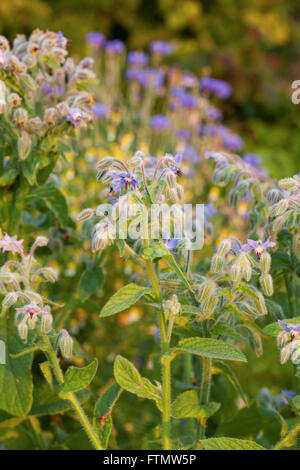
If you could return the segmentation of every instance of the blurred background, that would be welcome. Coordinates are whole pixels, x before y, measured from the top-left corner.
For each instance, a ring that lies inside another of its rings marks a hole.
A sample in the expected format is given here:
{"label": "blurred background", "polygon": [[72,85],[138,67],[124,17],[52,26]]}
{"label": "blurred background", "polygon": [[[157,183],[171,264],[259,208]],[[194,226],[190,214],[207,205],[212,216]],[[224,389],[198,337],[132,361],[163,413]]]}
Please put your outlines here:
{"label": "blurred background", "polygon": [[175,51],[170,60],[178,62],[186,68],[199,72],[207,67],[207,74],[227,80],[233,87],[233,96],[226,103],[227,122],[245,139],[245,151],[258,153],[263,157],[264,163],[274,178],[299,173],[298,150],[300,146],[299,126],[300,120],[299,107],[291,102],[291,83],[300,77],[299,45],[300,31],[299,25],[300,13],[300,4],[293,0],[191,0],[116,0],[33,0],[9,0],[0,3],[0,33],[11,39],[19,32],[28,34],[35,28],[61,30],[71,40],[70,53],[76,56],[85,54],[85,34],[89,31],[101,31],[109,39],[118,38],[126,42],[128,49],[144,49],[153,39],[163,39],[174,43]]}

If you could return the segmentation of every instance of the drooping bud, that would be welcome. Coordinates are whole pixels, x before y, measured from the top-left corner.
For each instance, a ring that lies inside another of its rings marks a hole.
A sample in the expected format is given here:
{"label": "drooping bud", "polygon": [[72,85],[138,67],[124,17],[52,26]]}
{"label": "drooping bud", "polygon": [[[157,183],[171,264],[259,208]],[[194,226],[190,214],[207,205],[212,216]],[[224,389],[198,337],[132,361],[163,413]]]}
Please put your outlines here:
{"label": "drooping bud", "polygon": [[169,196],[171,201],[176,204],[177,202],[178,204],[179,200],[178,194],[176,188],[170,188],[169,191]]}
{"label": "drooping bud", "polygon": [[176,184],[176,175],[171,170],[167,170],[166,173],[165,177],[169,188],[175,188]]}
{"label": "drooping bud", "polygon": [[291,359],[292,363],[296,365],[300,363],[300,340],[296,340],[291,343],[292,344],[291,353]]}
{"label": "drooping bud", "polygon": [[267,197],[268,202],[269,202],[273,204],[277,203],[282,197],[282,192],[280,190],[276,189],[272,189],[268,192]]}
{"label": "drooping bud", "polygon": [[292,344],[293,343],[289,343],[281,349],[280,356],[280,363],[282,364],[286,363],[289,359],[291,354]]}
{"label": "drooping bud", "polygon": [[58,275],[56,270],[50,267],[45,267],[47,268],[43,268],[42,272],[46,280],[53,283],[57,281]]}
{"label": "drooping bud", "polygon": [[112,165],[114,163],[115,159],[115,158],[111,156],[107,156],[98,162],[96,168],[98,169],[96,170],[102,169],[106,169]]}
{"label": "drooping bud", "polygon": [[42,313],[41,318],[41,322],[40,329],[41,333],[47,334],[51,331],[53,323],[53,318],[49,310],[49,312],[45,311],[47,312]]}
{"label": "drooping bud", "polygon": [[18,153],[21,160],[25,160],[28,156],[31,150],[32,144],[32,142],[30,136],[26,131],[22,131],[21,134],[21,135],[18,139],[18,144],[17,142],[18,148]]}
{"label": "drooping bud", "polygon": [[201,285],[200,286],[199,292],[198,299],[201,303],[206,301],[212,295],[216,289],[216,283],[213,281],[207,281],[209,282],[205,282]]}
{"label": "drooping bud", "polygon": [[252,274],[252,269],[251,264],[246,254],[241,254],[239,257],[240,266],[241,266],[242,275],[247,282],[249,282],[251,278]]}
{"label": "drooping bud", "polygon": [[8,308],[15,304],[17,302],[18,298],[18,297],[17,293],[13,292],[9,292],[5,297],[2,302],[2,306]]}
{"label": "drooping bud", "polygon": [[46,237],[42,236],[38,236],[35,241],[34,243],[35,247],[43,247],[48,245],[49,239]]}
{"label": "drooping bud", "polygon": [[260,283],[264,293],[265,293],[266,296],[272,296],[274,292],[273,286],[273,282],[272,278],[270,274],[263,274],[260,278]]}
{"label": "drooping bud", "polygon": [[210,296],[202,305],[202,310],[206,317],[209,317],[213,315],[217,306],[218,302],[218,297],[214,296]]}
{"label": "drooping bud", "polygon": [[127,161],[127,166],[130,168],[140,168],[143,164],[143,159],[138,156],[134,155],[132,158]]}
{"label": "drooping bud", "polygon": [[211,271],[214,273],[218,273],[222,270],[224,263],[224,259],[223,257],[218,255],[219,254],[215,254],[212,258],[211,263]]}
{"label": "drooping bud", "polygon": [[66,359],[70,359],[72,357],[73,347],[73,341],[66,329],[62,329],[59,333],[59,339],[58,344],[62,354]]}
{"label": "drooping bud", "polygon": [[287,178],[281,179],[279,182],[279,186],[284,189],[288,189],[287,190],[294,188],[297,184],[297,180],[295,178],[289,177]]}
{"label": "drooping bud", "polygon": [[27,341],[28,333],[28,327],[26,323],[24,322],[20,322],[18,326],[18,330],[19,336],[20,337],[22,341],[26,342]]}
{"label": "drooping bud", "polygon": [[3,81],[1,79],[0,81],[0,114],[2,114],[5,112],[6,108],[6,87]]}
{"label": "drooping bud", "polygon": [[280,201],[269,208],[269,214],[272,218],[272,216],[276,216],[276,217],[281,215],[285,212],[288,207],[289,203],[289,200],[286,198],[282,199]]}
{"label": "drooping bud", "polygon": [[176,188],[177,193],[179,200],[180,200],[184,198],[184,190],[182,185],[178,184],[177,183]]}
{"label": "drooping bud", "polygon": [[231,247],[231,243],[229,239],[226,239],[222,241],[217,250],[217,255],[221,256],[225,256],[229,251]]}
{"label": "drooping bud", "polygon": [[263,251],[261,255],[260,262],[260,266],[263,273],[264,274],[268,274],[270,270],[271,262],[271,256],[267,251]]}
{"label": "drooping bud", "polygon": [[290,338],[289,334],[285,331],[281,331],[278,335],[276,341],[277,339],[277,346],[280,348],[284,347],[288,342],[289,342]]}
{"label": "drooping bud", "polygon": [[238,284],[239,283],[241,282],[242,276],[242,271],[240,266],[236,261],[231,267],[231,276],[233,281]]}
{"label": "drooping bud", "polygon": [[77,220],[80,221],[84,221],[89,219],[95,214],[95,210],[90,208],[87,208],[82,211],[81,211],[77,217]]}

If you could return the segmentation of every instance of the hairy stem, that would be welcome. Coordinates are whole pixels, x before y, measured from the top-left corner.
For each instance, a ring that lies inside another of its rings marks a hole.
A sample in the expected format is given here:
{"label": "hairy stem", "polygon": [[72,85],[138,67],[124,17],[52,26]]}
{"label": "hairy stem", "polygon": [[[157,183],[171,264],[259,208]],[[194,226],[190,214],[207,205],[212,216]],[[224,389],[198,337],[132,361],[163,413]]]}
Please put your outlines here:
{"label": "hairy stem", "polygon": [[[84,429],[86,433],[90,439],[96,450],[104,450],[102,446],[95,430],[89,421],[75,394],[70,392],[64,394],[66,399],[71,403],[73,408],[77,414]],[[51,343],[48,337],[45,335],[45,339],[48,346],[48,356],[58,382],[62,385],[64,384],[64,376],[59,364],[56,354],[52,347]]]}

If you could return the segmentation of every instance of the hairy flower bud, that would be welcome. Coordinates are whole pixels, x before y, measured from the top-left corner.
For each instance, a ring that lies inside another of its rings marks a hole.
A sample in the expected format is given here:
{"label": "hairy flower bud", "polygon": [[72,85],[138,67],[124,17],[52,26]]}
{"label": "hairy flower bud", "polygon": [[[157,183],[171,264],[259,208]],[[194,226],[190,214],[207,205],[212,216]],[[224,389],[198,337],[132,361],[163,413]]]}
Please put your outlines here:
{"label": "hairy flower bud", "polygon": [[281,179],[279,182],[279,186],[284,189],[288,189],[287,190],[294,188],[297,184],[297,180],[293,177],[289,177],[287,178]]}
{"label": "hairy flower bud", "polygon": [[201,303],[206,301],[212,295],[216,289],[216,283],[213,281],[207,281],[200,285],[198,297],[198,299]]}
{"label": "hairy flower bud", "polygon": [[127,161],[127,166],[130,168],[140,168],[143,164],[143,159],[138,156],[134,155],[132,158]]}
{"label": "hairy flower bud", "polygon": [[180,313],[181,309],[181,305],[178,301],[177,295],[173,294],[170,300],[163,301],[162,306],[163,304],[163,308],[166,314],[171,315],[177,315]]}
{"label": "hairy flower bud", "polygon": [[41,323],[40,328],[41,333],[47,334],[51,331],[53,323],[53,318],[51,314],[52,313],[45,311],[47,312],[42,313],[41,319]]}
{"label": "hairy flower bud", "polygon": [[218,297],[212,296],[211,295],[202,305],[202,309],[205,316],[208,317],[212,316],[214,313],[218,303]]}
{"label": "hairy flower bud", "polygon": [[57,281],[58,275],[56,270],[50,267],[45,267],[47,268],[43,268],[42,272],[46,280],[53,283]]}
{"label": "hairy flower bud", "polygon": [[73,341],[66,329],[62,329],[59,333],[59,337],[58,344],[61,352],[64,358],[69,359],[72,357],[73,345]]}
{"label": "hairy flower bud", "polygon": [[6,110],[6,87],[3,81],[1,79],[0,82],[0,114],[4,113]]}
{"label": "hairy flower bud", "polygon": [[300,363],[300,340],[296,340],[291,343],[292,344],[291,351],[291,359],[292,363],[296,365]]}
{"label": "hairy flower bud", "polygon": [[21,135],[18,140],[18,153],[21,160],[25,160],[28,156],[31,150],[32,143],[31,139],[29,135],[26,131],[22,131],[21,134]]}
{"label": "hairy flower bud", "polygon": [[290,339],[290,335],[285,331],[281,331],[278,335],[276,341],[277,339],[277,346],[280,348],[284,347],[289,341]]}
{"label": "hairy flower bud", "polygon": [[180,200],[184,198],[184,190],[182,185],[178,184],[177,183],[176,188],[177,193],[179,200]]}
{"label": "hairy flower bud", "polygon": [[107,156],[98,162],[96,167],[98,171],[99,170],[102,169],[106,169],[108,168],[114,163],[115,159],[115,158],[111,156]]}
{"label": "hairy flower bud", "polygon": [[260,262],[260,266],[263,273],[264,274],[268,274],[270,270],[271,262],[271,256],[267,251],[263,251],[261,255]]}
{"label": "hairy flower bud", "polygon": [[218,255],[219,254],[214,254],[211,261],[211,271],[214,273],[218,273],[222,270],[224,263],[224,259],[223,257]]}
{"label": "hairy flower bud", "polygon": [[18,296],[16,292],[9,292],[5,297],[2,302],[2,306],[6,308],[8,308],[15,304],[17,302],[18,298]]}
{"label": "hairy flower bud", "polygon": [[268,191],[267,198],[268,202],[272,203],[273,204],[278,202],[283,196],[281,191],[277,189],[270,189],[272,190]]}
{"label": "hairy flower bud", "polygon": [[42,236],[38,236],[35,241],[34,243],[35,247],[43,247],[48,245],[49,239],[46,237]]}
{"label": "hairy flower bud", "polygon": [[280,356],[280,363],[283,364],[287,362],[290,357],[291,353],[292,345],[292,343],[289,343],[281,349]]}
{"label": "hairy flower bud", "polygon": [[272,278],[270,274],[263,274],[260,278],[260,283],[264,293],[265,293],[266,296],[272,296],[274,292],[273,286],[273,282]]}
{"label": "hairy flower bud", "polygon": [[77,217],[77,220],[80,221],[84,221],[89,219],[95,214],[95,210],[90,208],[87,208],[82,211],[81,211]]}
{"label": "hairy flower bud", "polygon": [[281,199],[280,201],[269,208],[269,214],[272,218],[272,216],[276,216],[276,217],[281,215],[285,212],[288,207],[289,203],[288,199],[284,198],[286,199]]}
{"label": "hairy flower bud", "polygon": [[169,196],[172,202],[175,203],[175,204],[179,202],[179,198],[176,188],[170,188],[169,191]]}
{"label": "hairy flower bud", "polygon": [[217,250],[217,255],[222,256],[222,257],[226,255],[229,251],[231,247],[231,241],[228,239],[224,239],[220,244]]}
{"label": "hairy flower bud", "polygon": [[20,322],[18,326],[18,330],[19,336],[22,341],[26,342],[28,337],[28,328],[27,324],[23,321],[21,322]]}
{"label": "hairy flower bud", "polygon": [[167,184],[169,188],[175,188],[176,186],[176,177],[175,173],[170,170],[167,170],[165,176]]}
{"label": "hairy flower bud", "polygon": [[231,267],[231,276],[233,281],[238,284],[239,283],[241,282],[242,276],[242,272],[241,267],[236,261]]}

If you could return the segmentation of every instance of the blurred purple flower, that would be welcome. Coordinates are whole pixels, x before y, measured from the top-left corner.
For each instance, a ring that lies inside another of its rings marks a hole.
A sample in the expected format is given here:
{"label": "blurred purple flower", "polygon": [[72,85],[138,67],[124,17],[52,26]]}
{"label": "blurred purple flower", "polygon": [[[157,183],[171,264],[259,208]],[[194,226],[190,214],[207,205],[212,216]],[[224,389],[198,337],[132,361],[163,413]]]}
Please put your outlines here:
{"label": "blurred purple flower", "polygon": [[177,131],[176,135],[178,139],[181,139],[187,141],[190,139],[191,135],[192,134],[188,131],[184,129],[181,129]]}
{"label": "blurred purple flower", "polygon": [[147,64],[149,60],[149,56],[145,52],[139,51],[132,51],[128,53],[127,58],[127,62],[131,65],[137,65],[142,66]]}
{"label": "blurred purple flower", "polygon": [[92,108],[91,110],[94,116],[99,119],[105,118],[108,112],[108,107],[105,105],[99,102],[96,102]]}
{"label": "blurred purple flower", "polygon": [[98,48],[100,48],[104,46],[106,39],[104,35],[102,33],[98,32],[90,32],[85,35],[85,41],[90,45],[93,47]]}
{"label": "blurred purple flower", "polygon": [[157,131],[164,131],[168,129],[170,127],[171,123],[168,117],[164,115],[158,114],[157,115],[153,115],[150,120],[150,123],[151,127]]}
{"label": "blurred purple flower", "polygon": [[84,112],[79,107],[75,107],[73,108],[69,107],[68,110],[68,114],[66,120],[73,123],[75,127],[78,127],[86,118],[86,116]]}
{"label": "blurred purple flower", "polygon": [[211,202],[206,204],[205,203],[204,212],[204,219],[206,223],[213,215],[217,214],[218,211],[213,207],[213,203]]}
{"label": "blurred purple flower", "polygon": [[195,107],[197,103],[195,97],[185,90],[183,88],[176,86],[177,87],[172,87],[171,92],[172,95],[177,98],[182,106],[186,108],[191,108]]}
{"label": "blurred purple flower", "polygon": [[212,106],[208,108],[207,108],[205,112],[205,116],[206,118],[211,120],[218,121],[222,119],[222,112],[218,109]]}
{"label": "blurred purple flower", "polygon": [[256,167],[261,165],[262,161],[261,157],[259,155],[251,153],[245,153],[243,156],[243,160],[247,163],[251,165]]}
{"label": "blurred purple flower", "polygon": [[157,41],[152,41],[149,46],[149,50],[154,54],[156,54],[164,56],[169,55],[172,51],[172,49],[170,43],[165,41],[159,40],[155,40]]}
{"label": "blurred purple flower", "polygon": [[170,239],[169,236],[168,232],[165,232],[163,236],[163,240],[165,245],[171,253],[174,253],[174,251],[177,247],[180,240],[181,239],[174,239],[176,238]]}
{"label": "blurred purple flower", "polygon": [[105,46],[105,50],[109,53],[115,54],[119,54],[123,53],[125,49],[125,45],[124,42],[118,39],[114,39],[116,40],[111,40],[106,42]]}
{"label": "blurred purple flower", "polygon": [[44,83],[42,86],[42,92],[45,94],[50,95],[54,93],[54,90],[52,86],[48,83]]}
{"label": "blurred purple flower", "polygon": [[231,94],[232,90],[231,86],[225,81],[220,79],[217,79],[209,77],[204,77],[200,80],[200,84],[203,90],[211,91],[213,93],[219,97],[219,98],[224,99],[228,98]]}

